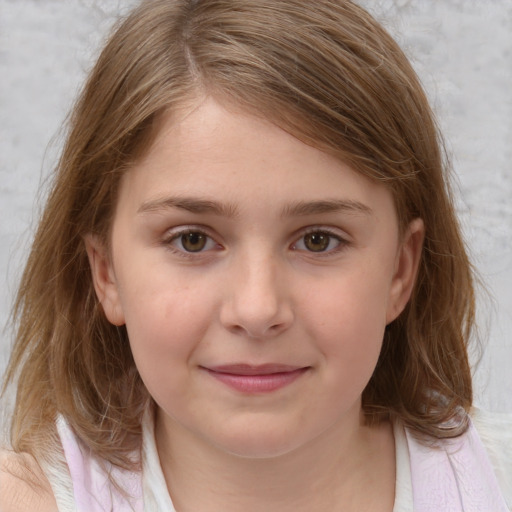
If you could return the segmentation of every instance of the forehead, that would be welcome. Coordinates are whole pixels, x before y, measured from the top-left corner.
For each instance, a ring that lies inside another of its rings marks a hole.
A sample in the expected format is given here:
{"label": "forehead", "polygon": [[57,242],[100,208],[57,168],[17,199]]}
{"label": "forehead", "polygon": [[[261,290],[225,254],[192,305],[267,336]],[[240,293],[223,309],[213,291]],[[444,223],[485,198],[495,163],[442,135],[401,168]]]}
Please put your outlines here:
{"label": "forehead", "polygon": [[162,119],[154,143],[144,156],[122,179],[120,199],[140,205],[168,197],[196,197],[228,203],[241,210],[252,201],[256,200],[270,208],[278,205],[281,210],[288,204],[304,201],[341,200],[357,202],[371,209],[390,203],[390,195],[384,187],[357,173],[339,159],[302,142],[292,135],[266,120],[248,113],[233,105],[219,102],[211,98],[204,98],[195,104],[167,114]]}

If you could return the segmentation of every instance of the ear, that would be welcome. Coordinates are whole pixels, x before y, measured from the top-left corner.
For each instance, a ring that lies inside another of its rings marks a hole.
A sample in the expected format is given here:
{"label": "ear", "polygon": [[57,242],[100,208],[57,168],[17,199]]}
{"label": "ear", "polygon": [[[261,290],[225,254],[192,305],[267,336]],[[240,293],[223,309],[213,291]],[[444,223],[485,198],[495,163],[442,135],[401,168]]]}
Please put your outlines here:
{"label": "ear", "polygon": [[84,237],[84,241],[91,269],[93,282],[96,294],[107,318],[113,324],[119,326],[125,323],[124,314],[122,310],[118,287],[109,252],[102,241],[95,235],[89,234]]}
{"label": "ear", "polygon": [[397,318],[404,309],[411,296],[415,283],[422,252],[425,230],[423,220],[418,218],[410,222],[405,232],[396,258],[395,269],[391,285],[386,317],[387,325]]}

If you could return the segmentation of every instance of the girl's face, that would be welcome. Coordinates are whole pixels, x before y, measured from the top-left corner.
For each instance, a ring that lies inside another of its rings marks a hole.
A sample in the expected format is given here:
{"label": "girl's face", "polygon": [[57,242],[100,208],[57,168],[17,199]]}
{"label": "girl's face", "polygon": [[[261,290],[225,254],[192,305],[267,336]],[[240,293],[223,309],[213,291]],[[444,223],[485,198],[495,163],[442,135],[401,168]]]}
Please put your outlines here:
{"label": "girl's face", "polygon": [[266,457],[290,452],[330,432],[356,428],[360,425],[361,395],[374,370],[380,352],[385,326],[401,312],[411,292],[422,241],[422,221],[414,221],[401,238],[391,194],[384,186],[373,183],[333,157],[307,145],[268,122],[207,99],[181,119],[168,118],[150,152],[123,178],[113,225],[110,256],[92,236],[86,239],[97,292],[109,320],[116,325],[126,324],[134,359],[145,385],[156,402],[165,430],[246,457]]}

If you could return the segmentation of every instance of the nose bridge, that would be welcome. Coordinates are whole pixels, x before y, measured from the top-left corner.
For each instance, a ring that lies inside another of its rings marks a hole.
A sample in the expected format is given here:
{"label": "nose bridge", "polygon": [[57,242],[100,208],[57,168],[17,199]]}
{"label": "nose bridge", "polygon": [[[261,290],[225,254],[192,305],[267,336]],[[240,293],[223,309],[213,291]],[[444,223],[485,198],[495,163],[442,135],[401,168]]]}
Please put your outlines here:
{"label": "nose bridge", "polygon": [[260,338],[272,336],[280,332],[289,326],[293,316],[291,306],[286,287],[286,273],[285,264],[267,247],[261,247],[256,250],[245,251],[239,255],[233,263],[229,295],[226,299],[223,309],[223,321],[227,328],[241,332],[253,338]]}

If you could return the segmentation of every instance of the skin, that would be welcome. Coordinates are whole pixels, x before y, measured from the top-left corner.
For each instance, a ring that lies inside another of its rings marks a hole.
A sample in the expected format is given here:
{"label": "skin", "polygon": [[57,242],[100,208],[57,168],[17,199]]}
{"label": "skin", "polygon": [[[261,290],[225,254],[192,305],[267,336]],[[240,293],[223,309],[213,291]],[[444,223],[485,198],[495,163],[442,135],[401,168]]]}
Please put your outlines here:
{"label": "skin", "polygon": [[18,454],[6,451],[0,451],[0,512],[23,512],[27,511],[50,512],[57,512],[58,508],[50,485],[41,468],[33,457],[27,454]]}
{"label": "skin", "polygon": [[[165,477],[177,510],[227,511],[234,510],[333,510],[343,504],[345,510],[392,510],[395,484],[394,441],[390,425],[368,428],[362,420],[361,395],[377,363],[385,326],[399,315],[411,295],[424,236],[421,219],[414,220],[401,236],[391,193],[382,185],[369,181],[335,158],[306,145],[273,124],[207,97],[185,113],[165,119],[160,133],[148,154],[123,177],[113,224],[110,253],[91,235],[86,240],[96,290],[108,319],[115,325],[126,325],[134,358],[142,379],[156,403],[156,440]],[[272,392],[241,391],[224,383],[213,370],[220,365],[247,365],[278,364],[300,369],[299,377]]]}

